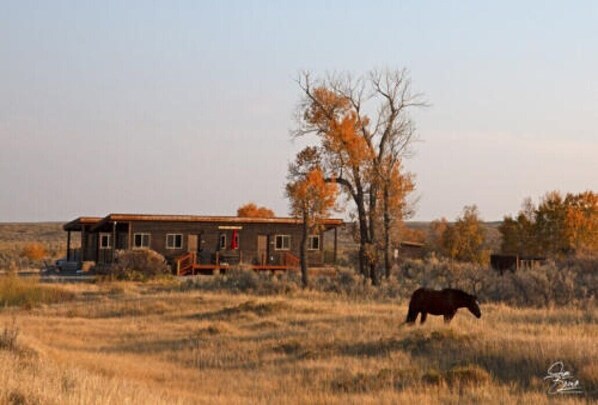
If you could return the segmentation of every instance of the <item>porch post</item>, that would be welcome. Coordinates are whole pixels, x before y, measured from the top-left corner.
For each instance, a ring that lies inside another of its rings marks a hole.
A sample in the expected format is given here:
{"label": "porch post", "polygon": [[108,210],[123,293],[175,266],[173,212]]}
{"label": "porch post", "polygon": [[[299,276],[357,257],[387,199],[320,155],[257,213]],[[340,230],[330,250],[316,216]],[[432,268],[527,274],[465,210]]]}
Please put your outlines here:
{"label": "porch post", "polygon": [[81,243],[80,256],[79,261],[82,262],[86,260],[87,253],[88,239],[88,235],[86,231],[85,225],[82,226],[81,235]]}
{"label": "porch post", "polygon": [[131,249],[132,233],[132,222],[129,221],[128,224],[128,232],[127,245],[126,249]]}
{"label": "porch post", "polygon": [[115,221],[113,222],[112,237],[112,256],[111,263],[114,263],[116,254],[116,228],[117,222]]}
{"label": "porch post", "polygon": [[67,262],[69,262],[71,257],[71,232],[69,229],[67,232],[67,247],[66,258]]}

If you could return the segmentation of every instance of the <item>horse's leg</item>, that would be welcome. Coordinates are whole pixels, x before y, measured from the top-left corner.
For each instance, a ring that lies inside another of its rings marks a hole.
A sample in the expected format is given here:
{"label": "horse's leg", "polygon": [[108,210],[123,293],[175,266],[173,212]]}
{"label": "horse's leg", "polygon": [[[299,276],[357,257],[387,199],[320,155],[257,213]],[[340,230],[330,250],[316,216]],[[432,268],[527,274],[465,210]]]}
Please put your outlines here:
{"label": "horse's leg", "polygon": [[456,312],[457,311],[454,311],[448,314],[444,315],[444,321],[446,324],[450,323],[454,316],[455,316]]}
{"label": "horse's leg", "polygon": [[426,320],[427,316],[427,312],[423,311],[422,311],[421,315],[420,324],[424,324]]}

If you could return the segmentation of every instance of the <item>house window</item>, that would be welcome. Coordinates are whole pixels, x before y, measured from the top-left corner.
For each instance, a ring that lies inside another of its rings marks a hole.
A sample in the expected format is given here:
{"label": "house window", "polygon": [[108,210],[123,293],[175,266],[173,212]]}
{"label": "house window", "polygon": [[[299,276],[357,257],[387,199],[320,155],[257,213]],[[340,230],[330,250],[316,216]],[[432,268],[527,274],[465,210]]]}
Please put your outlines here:
{"label": "house window", "polygon": [[181,234],[167,234],[166,239],[166,248],[169,249],[182,249],[183,245],[183,235]]}
{"label": "house window", "polygon": [[149,248],[150,244],[150,236],[152,236],[148,233],[136,233],[134,234],[133,243],[133,248],[141,249],[142,248]]}
{"label": "house window", "polygon": [[226,249],[226,234],[222,233],[224,234],[220,234],[219,241],[219,249],[223,250]]}
{"label": "house window", "polygon": [[111,244],[111,234],[109,233],[100,233],[100,238],[99,236],[100,244],[100,249],[109,249],[112,247]]}
{"label": "house window", "polygon": [[232,238],[231,249],[239,249],[239,233],[237,232],[233,232]]}
{"label": "house window", "polygon": [[291,236],[289,235],[275,235],[275,250],[289,250],[290,248]]}
{"label": "house window", "polygon": [[312,235],[308,237],[308,250],[320,250],[320,236],[318,235]]}

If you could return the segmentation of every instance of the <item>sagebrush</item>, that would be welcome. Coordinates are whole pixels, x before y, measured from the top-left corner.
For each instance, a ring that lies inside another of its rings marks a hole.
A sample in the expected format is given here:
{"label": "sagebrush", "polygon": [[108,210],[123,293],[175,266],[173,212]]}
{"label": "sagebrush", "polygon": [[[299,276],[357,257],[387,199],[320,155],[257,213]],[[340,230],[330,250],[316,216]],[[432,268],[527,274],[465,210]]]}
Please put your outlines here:
{"label": "sagebrush", "polygon": [[[586,305],[594,303],[598,294],[598,258],[592,257],[570,258],[559,263],[552,262],[529,269],[522,269],[514,273],[508,272],[503,275],[485,266],[463,263],[458,263],[433,257],[425,260],[408,260],[395,269],[394,273],[379,286],[375,287],[351,268],[339,268],[335,276],[312,276],[310,286],[313,290],[341,295],[349,298],[392,299],[408,299],[417,288],[424,287],[437,289],[448,288],[458,288],[478,296],[479,300],[521,306],[548,307],[554,305]],[[261,295],[292,294],[301,289],[299,276],[295,273],[286,273],[281,275],[259,274],[244,269],[236,269],[223,275],[185,280],[182,289],[196,288],[214,291],[219,290],[237,293],[250,293]]]}

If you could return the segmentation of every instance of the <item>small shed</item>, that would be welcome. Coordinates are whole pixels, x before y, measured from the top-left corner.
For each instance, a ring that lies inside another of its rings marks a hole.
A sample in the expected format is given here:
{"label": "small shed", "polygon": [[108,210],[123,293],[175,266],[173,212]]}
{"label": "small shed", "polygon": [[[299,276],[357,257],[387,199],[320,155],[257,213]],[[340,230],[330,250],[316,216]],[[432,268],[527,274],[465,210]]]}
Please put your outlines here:
{"label": "small shed", "polygon": [[490,255],[490,263],[492,268],[498,271],[502,274],[507,270],[514,272],[520,269],[528,269],[543,265],[546,261],[546,257],[536,256],[517,255],[495,254]]}

